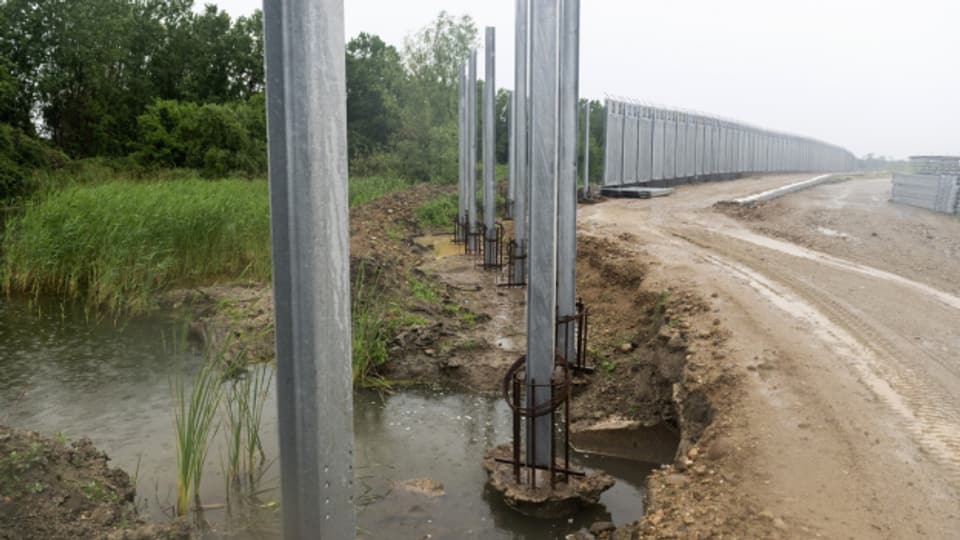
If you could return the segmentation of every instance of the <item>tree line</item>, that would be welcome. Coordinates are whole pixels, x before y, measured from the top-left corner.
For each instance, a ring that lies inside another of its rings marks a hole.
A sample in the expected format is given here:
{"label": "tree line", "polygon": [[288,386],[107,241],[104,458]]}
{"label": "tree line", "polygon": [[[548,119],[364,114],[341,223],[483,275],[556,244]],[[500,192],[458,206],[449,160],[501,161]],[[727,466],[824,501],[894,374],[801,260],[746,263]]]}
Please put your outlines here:
{"label": "tree line", "polygon": [[[125,169],[191,168],[213,178],[229,175],[262,176],[266,170],[262,13],[235,18],[211,4],[197,11],[193,0],[0,0],[0,201],[30,190],[25,180],[31,170],[58,167],[72,160],[96,158]],[[442,13],[396,48],[373,34],[361,33],[346,44],[346,60],[349,156],[352,174],[398,176],[415,181],[453,182],[457,173],[458,67],[470,50],[479,46],[477,26],[470,17]],[[497,162],[508,160],[508,91],[497,92]],[[602,116],[591,118],[596,141],[602,141]],[[591,169],[600,165],[600,153],[591,147]]]}

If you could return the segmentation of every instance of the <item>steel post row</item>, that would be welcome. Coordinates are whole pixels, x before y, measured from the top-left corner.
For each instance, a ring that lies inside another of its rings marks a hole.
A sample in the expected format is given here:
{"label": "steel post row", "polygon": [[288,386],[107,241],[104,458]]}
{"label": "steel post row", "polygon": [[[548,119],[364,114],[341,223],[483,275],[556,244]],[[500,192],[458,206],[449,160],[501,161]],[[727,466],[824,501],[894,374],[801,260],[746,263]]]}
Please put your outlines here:
{"label": "steel post row", "polygon": [[605,187],[640,185],[663,187],[692,182],[733,178],[748,173],[817,172],[853,170],[857,161],[852,153],[840,147],[809,138],[757,128],[749,125],[692,112],[649,106],[636,101],[620,99],[606,99],[606,136],[603,183]]}

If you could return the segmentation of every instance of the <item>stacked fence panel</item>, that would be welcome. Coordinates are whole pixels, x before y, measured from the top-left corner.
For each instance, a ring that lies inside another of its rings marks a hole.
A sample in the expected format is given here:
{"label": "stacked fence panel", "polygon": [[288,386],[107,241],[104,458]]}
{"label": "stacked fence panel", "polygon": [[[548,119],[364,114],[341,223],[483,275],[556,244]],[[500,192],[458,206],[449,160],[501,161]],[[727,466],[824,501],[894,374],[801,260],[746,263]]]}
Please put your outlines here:
{"label": "stacked fence panel", "polygon": [[893,202],[909,205],[947,214],[960,214],[960,158],[948,156],[914,156],[910,158],[913,174],[896,173],[893,177],[892,198]]}
{"label": "stacked fence panel", "polygon": [[758,128],[701,114],[645,105],[625,100],[607,99],[604,186],[638,185],[667,186],[690,182],[732,178],[745,174],[760,173],[851,171],[855,166],[855,159],[852,153],[840,147],[813,139]]}

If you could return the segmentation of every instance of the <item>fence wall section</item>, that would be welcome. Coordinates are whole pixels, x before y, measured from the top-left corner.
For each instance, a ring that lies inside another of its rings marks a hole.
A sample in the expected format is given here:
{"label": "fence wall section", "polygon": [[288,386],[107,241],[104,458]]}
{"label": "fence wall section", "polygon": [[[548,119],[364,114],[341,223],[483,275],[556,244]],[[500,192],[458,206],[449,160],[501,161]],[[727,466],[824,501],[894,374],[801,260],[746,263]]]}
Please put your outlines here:
{"label": "fence wall section", "polygon": [[854,155],[846,149],[810,138],[782,133],[707,115],[646,105],[625,100],[607,99],[604,186],[620,186],[644,184],[662,186],[711,180],[734,178],[746,174],[798,172],[835,172],[853,170],[857,164]]}

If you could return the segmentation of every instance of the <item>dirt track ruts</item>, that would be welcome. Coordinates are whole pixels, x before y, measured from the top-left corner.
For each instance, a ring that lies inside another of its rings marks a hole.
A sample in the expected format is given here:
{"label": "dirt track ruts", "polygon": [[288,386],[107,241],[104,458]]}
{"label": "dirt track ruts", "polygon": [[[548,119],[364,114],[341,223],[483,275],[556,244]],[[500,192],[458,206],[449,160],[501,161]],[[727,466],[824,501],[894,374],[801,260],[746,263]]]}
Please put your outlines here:
{"label": "dirt track ruts", "polygon": [[598,236],[635,235],[637,246],[657,262],[654,278],[667,284],[679,281],[718,297],[719,318],[732,333],[727,359],[747,373],[738,411],[726,411],[738,420],[725,435],[744,451],[735,471],[745,479],[735,488],[747,492],[757,506],[783,518],[785,537],[870,538],[960,538],[960,402],[960,297],[955,296],[960,285],[960,263],[951,243],[937,244],[933,241],[960,234],[960,220],[889,205],[883,194],[887,180],[854,179],[843,184],[822,186],[743,213],[739,220],[713,208],[713,203],[803,179],[797,175],[683,187],[672,197],[651,201],[615,200],[581,209],[580,230]]}

